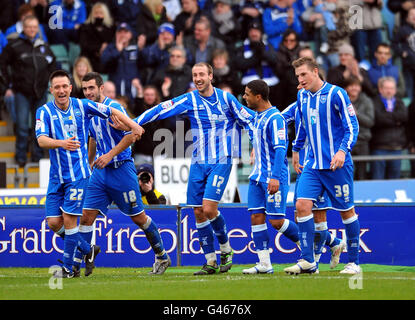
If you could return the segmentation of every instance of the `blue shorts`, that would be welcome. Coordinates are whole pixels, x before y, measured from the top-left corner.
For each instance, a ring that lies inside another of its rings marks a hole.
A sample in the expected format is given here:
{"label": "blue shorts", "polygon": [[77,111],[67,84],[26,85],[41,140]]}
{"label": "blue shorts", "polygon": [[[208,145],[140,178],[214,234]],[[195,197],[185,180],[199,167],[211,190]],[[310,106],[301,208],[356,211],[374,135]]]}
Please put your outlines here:
{"label": "blue shorts", "polygon": [[188,184],[187,189],[187,206],[202,206],[203,200],[209,200],[219,202],[221,199],[226,187],[232,168],[232,164],[208,164],[192,163],[190,167]]}
{"label": "blue shorts", "polygon": [[297,193],[297,199],[307,199],[316,202],[320,196],[326,196],[331,201],[332,207],[330,208],[340,211],[345,211],[354,207],[353,184],[353,165],[348,165],[334,171],[330,170],[322,170],[312,169],[306,166],[303,171],[298,184]]}
{"label": "blue shorts", "polygon": [[62,183],[50,181],[48,186],[45,205],[46,211],[46,217],[58,217],[62,215],[62,212],[73,215],[82,216],[82,211],[83,205],[88,184],[89,178],[78,180],[79,181]]}
{"label": "blue shorts", "polygon": [[127,161],[117,168],[112,167],[111,165],[107,166],[103,169],[94,169],[90,178],[90,182],[88,186],[87,193],[84,205],[84,209],[97,210],[104,215],[106,214],[111,203],[114,201],[121,212],[128,216],[133,216],[142,213],[144,210],[138,181],[135,167],[133,161]]}
{"label": "blue shorts", "polygon": [[[317,201],[314,202],[313,210],[327,210],[332,209],[331,201],[330,200],[325,191],[323,194],[323,195],[318,197]],[[296,182],[294,190],[294,197],[293,201],[294,207],[294,209],[296,204],[297,198],[297,190],[299,183],[299,179],[300,181],[301,174],[298,174],[296,180]]]}
{"label": "blue shorts", "polygon": [[285,217],[287,198],[289,188],[288,184],[280,184],[278,192],[273,195],[270,195],[267,190],[268,184],[264,182],[258,182],[250,180],[248,188],[248,210],[250,214],[262,213],[266,213],[270,219],[282,219]]}

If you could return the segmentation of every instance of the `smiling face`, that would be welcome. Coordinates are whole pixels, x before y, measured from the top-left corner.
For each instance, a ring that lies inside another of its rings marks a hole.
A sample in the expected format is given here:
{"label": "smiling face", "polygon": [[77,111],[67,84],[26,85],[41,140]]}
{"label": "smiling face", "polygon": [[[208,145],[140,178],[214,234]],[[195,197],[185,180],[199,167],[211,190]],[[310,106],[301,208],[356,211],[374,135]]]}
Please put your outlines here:
{"label": "smiling face", "polygon": [[55,102],[58,107],[62,109],[66,109],[66,108],[69,104],[69,100],[70,94],[72,90],[72,86],[70,80],[65,76],[59,76],[52,79],[50,89],[51,94],[54,96]]}
{"label": "smiling face", "polygon": [[257,108],[257,104],[260,97],[260,95],[255,95],[246,85],[245,90],[243,97],[243,98],[246,102],[248,107],[253,110],[256,110]]}
{"label": "smiling face", "polygon": [[82,89],[85,97],[90,100],[93,101],[98,102],[102,102],[101,99],[103,95],[104,86],[101,86],[101,88],[98,87],[95,80],[93,78],[92,80],[86,81],[82,81]]}
{"label": "smiling face", "polygon": [[206,96],[210,95],[209,93],[211,92],[212,86],[213,73],[209,71],[207,66],[203,65],[196,64],[192,69],[192,77],[194,85],[201,95]]}

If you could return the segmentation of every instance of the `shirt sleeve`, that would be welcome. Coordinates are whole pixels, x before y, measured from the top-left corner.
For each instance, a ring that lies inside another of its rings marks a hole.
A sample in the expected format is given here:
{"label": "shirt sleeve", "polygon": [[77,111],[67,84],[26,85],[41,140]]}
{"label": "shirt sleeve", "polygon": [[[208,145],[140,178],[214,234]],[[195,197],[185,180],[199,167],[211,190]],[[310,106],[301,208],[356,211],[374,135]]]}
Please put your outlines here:
{"label": "shirt sleeve", "polygon": [[282,168],[285,164],[287,136],[286,125],[284,118],[281,116],[276,116],[268,123],[267,134],[270,141],[270,145],[274,149],[275,153],[275,158],[271,170],[271,179],[279,179]]}
{"label": "shirt sleeve", "polygon": [[146,111],[134,120],[136,122],[140,125],[143,125],[154,121],[168,118],[172,116],[182,114],[188,112],[189,101],[191,101],[188,94],[185,94],[163,102]]}
{"label": "shirt sleeve", "polygon": [[50,137],[51,136],[50,131],[50,120],[49,115],[43,107],[42,107],[37,110],[36,115],[36,119],[35,130],[36,138],[38,138],[41,136],[46,136]]}
{"label": "shirt sleeve", "polygon": [[229,106],[231,111],[234,115],[238,124],[243,128],[250,131],[251,132],[254,128],[253,123],[256,116],[256,112],[246,107],[239,102],[232,94],[228,93],[227,99],[228,99]]}
{"label": "shirt sleeve", "polygon": [[112,113],[111,112],[111,108],[108,106],[101,103],[96,102],[86,99],[81,99],[82,103],[84,107],[85,113],[86,115],[90,117],[95,116],[106,119],[110,117]]}
{"label": "shirt sleeve", "polygon": [[299,92],[297,99],[297,113],[295,117],[296,125],[296,135],[295,139],[292,144],[292,150],[296,152],[299,152],[304,147],[307,135],[304,121],[301,110],[301,100],[301,96]]}
{"label": "shirt sleeve", "polygon": [[355,143],[356,143],[359,131],[359,126],[356,114],[353,106],[345,90],[339,88],[335,96],[334,103],[339,106],[339,112],[341,116],[343,129],[344,129],[344,135],[341,143],[339,149],[347,153],[351,151]]}

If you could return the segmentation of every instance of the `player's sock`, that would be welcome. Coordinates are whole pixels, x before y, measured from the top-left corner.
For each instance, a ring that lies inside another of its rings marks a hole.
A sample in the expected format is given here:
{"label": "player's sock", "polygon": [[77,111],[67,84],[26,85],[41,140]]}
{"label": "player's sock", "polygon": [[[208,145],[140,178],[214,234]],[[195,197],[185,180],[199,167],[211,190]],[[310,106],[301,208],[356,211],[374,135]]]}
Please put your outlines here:
{"label": "player's sock", "polygon": [[65,235],[65,229],[63,225],[57,232],[54,233],[56,234],[62,238],[63,240]]}
{"label": "player's sock", "polygon": [[214,246],[214,236],[213,229],[209,220],[204,221],[206,222],[196,223],[196,227],[198,231],[199,241],[201,247],[205,255],[207,261],[216,261],[216,256]]}
{"label": "player's sock", "polygon": [[221,252],[229,252],[232,250],[229,244],[226,227],[226,223],[224,217],[218,211],[218,215],[210,221],[210,223],[215,234],[218,240],[220,246]]}
{"label": "player's sock", "polygon": [[320,223],[315,223],[315,225],[314,248],[315,260],[318,262],[322,253],[322,250],[326,242],[328,234],[327,222],[322,222]]}
{"label": "player's sock", "polygon": [[267,228],[267,224],[265,223],[266,224],[256,225],[252,225],[251,227],[253,240],[254,242],[256,251],[268,250],[269,246],[269,236]]}
{"label": "player's sock", "polygon": [[[89,244],[89,247],[85,245],[85,250],[88,249],[90,250],[90,246],[92,238],[94,228],[92,224],[92,226],[79,225],[79,235],[85,242]],[[77,248],[76,252],[75,253],[73,264],[77,269],[79,269],[83,260],[84,254]]]}
{"label": "player's sock", "polygon": [[340,239],[336,237],[331,233],[327,230],[327,236],[325,245],[330,247],[331,248],[339,244],[340,244],[341,240]]}
{"label": "player's sock", "polygon": [[261,250],[257,251],[258,256],[260,264],[267,266],[271,266],[271,263],[269,249],[265,249],[267,250]]}
{"label": "player's sock", "polygon": [[298,234],[299,232],[298,225],[292,221],[288,219],[284,219],[284,221],[283,226],[277,231],[283,234],[289,239],[295,243],[298,243],[299,239],[299,235]]}
{"label": "player's sock", "polygon": [[167,254],[164,249],[164,245],[157,227],[150,217],[147,217],[147,222],[141,227],[145,234],[147,239],[153,250],[155,254],[157,259],[167,259]]}
{"label": "player's sock", "polygon": [[360,224],[357,216],[356,214],[353,216],[345,220],[342,220],[345,227],[346,234],[347,240],[347,249],[349,260],[349,262],[354,262],[357,266],[359,263],[359,248],[360,228]]}
{"label": "player's sock", "polygon": [[79,225],[79,233],[82,238],[88,243],[91,244],[93,233],[94,227],[93,225],[89,226],[83,225]]}
{"label": "player's sock", "polygon": [[314,225],[313,214],[311,213],[310,215],[303,217],[297,217],[299,232],[300,243],[301,249],[301,258],[311,263],[314,262]]}
{"label": "player's sock", "polygon": [[68,271],[72,272],[73,259],[78,242],[78,227],[71,229],[66,229],[65,231],[64,246],[63,261],[63,265]]}

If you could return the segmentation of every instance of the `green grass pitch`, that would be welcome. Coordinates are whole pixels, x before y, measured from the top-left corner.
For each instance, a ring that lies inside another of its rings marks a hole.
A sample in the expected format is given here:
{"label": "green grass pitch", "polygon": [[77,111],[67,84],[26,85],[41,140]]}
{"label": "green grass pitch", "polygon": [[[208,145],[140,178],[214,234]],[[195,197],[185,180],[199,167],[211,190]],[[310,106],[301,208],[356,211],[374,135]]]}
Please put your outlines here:
{"label": "green grass pitch", "polygon": [[330,270],[328,265],[320,264],[320,275],[310,275],[306,274],[295,276],[286,275],[282,270],[286,265],[274,265],[274,274],[258,275],[243,275],[241,270],[247,266],[239,265],[234,265],[229,273],[194,277],[192,272],[197,271],[200,267],[170,267],[164,275],[159,276],[149,275],[150,268],[96,268],[92,276],[88,277],[83,277],[83,269],[81,278],[65,279],[61,282],[51,278],[48,268],[0,268],[0,300],[79,300],[89,299],[96,300],[222,300],[303,300],[323,299],[338,300],[367,300],[388,299],[411,300],[415,299],[415,267],[408,267],[373,265],[362,265],[363,273],[358,277],[338,274],[344,265],[340,265],[334,270]]}

